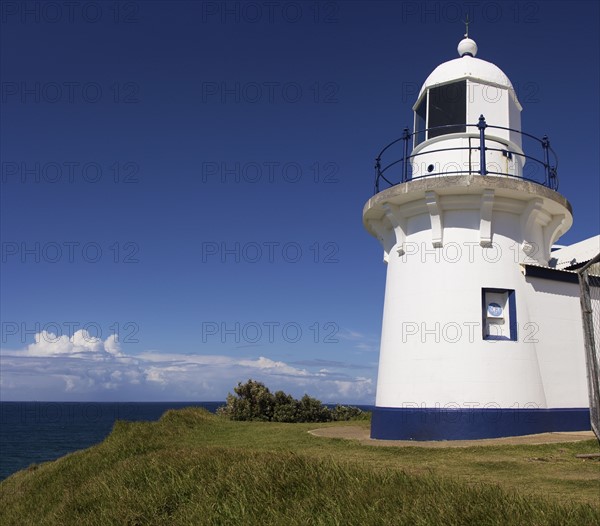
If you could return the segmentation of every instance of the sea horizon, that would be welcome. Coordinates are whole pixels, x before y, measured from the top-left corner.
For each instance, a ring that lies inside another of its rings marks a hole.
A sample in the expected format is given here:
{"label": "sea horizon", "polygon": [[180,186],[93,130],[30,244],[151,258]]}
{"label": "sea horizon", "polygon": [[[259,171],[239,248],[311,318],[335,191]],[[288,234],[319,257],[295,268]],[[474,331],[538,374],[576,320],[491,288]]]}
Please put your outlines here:
{"label": "sea horizon", "polygon": [[[0,401],[0,481],[14,473],[35,464],[55,460],[69,453],[88,448],[101,442],[108,436],[116,420],[143,421],[157,421],[167,410],[188,407],[202,407],[214,413],[226,401],[123,401],[119,402],[101,401],[94,402],[66,401],[33,401]],[[364,410],[369,410],[374,406],[363,404],[343,404],[338,405],[352,405]],[[324,403],[329,407],[335,407],[336,403]]]}

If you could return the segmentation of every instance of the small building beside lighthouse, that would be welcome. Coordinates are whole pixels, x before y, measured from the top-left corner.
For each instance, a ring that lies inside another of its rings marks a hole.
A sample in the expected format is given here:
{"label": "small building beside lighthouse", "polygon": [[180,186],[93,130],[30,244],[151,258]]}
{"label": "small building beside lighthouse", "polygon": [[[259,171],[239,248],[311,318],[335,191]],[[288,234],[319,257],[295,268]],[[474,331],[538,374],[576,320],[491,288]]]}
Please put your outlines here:
{"label": "small building beside lighthouse", "polygon": [[[376,400],[371,429],[372,439],[437,440],[471,439],[590,429],[588,389],[577,276],[567,262],[557,266],[552,246],[573,224],[572,207],[559,192],[555,156],[547,136],[537,138],[521,130],[521,106],[509,78],[495,65],[477,57],[477,44],[467,37],[458,44],[459,57],[439,65],[425,81],[414,104],[414,128],[385,147],[376,160],[375,194],[365,205],[362,218],[366,229],[382,243],[387,270]],[[580,265],[588,254],[600,253],[600,236],[586,241],[574,257]]]}

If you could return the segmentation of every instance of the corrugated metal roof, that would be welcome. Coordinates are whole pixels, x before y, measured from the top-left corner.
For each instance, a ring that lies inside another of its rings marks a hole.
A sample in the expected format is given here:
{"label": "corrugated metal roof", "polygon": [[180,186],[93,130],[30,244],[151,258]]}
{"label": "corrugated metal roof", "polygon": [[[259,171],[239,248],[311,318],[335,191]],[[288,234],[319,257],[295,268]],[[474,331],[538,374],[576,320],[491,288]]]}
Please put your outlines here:
{"label": "corrugated metal roof", "polygon": [[600,251],[600,235],[598,235],[554,251],[551,254],[550,266],[557,269],[567,269],[572,267],[579,266],[595,257]]}
{"label": "corrugated metal roof", "polygon": [[573,283],[579,283],[578,273],[574,271],[558,269],[534,263],[533,264],[525,263],[521,263],[521,267],[524,275],[530,277],[534,277],[558,281]]}

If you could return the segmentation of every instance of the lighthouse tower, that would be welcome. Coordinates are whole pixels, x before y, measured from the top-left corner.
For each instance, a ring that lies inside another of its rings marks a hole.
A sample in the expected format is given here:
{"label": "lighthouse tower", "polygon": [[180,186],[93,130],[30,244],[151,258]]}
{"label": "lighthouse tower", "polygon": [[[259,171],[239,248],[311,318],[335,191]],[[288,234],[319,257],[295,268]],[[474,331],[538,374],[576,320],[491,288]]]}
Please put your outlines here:
{"label": "lighthouse tower", "polygon": [[362,210],[365,228],[382,243],[387,270],[376,401],[370,436],[381,439],[446,440],[522,435],[550,431],[589,429],[588,403],[583,354],[566,356],[570,349],[557,345],[564,327],[539,311],[554,291],[542,290],[526,277],[524,268],[548,267],[553,243],[572,226],[571,204],[558,192],[554,155],[547,137],[538,139],[521,131],[521,105],[509,79],[495,64],[476,58],[478,47],[472,39],[465,37],[458,45],[459,57],[439,65],[424,82],[414,106],[414,128],[384,148],[376,161],[375,193]]}

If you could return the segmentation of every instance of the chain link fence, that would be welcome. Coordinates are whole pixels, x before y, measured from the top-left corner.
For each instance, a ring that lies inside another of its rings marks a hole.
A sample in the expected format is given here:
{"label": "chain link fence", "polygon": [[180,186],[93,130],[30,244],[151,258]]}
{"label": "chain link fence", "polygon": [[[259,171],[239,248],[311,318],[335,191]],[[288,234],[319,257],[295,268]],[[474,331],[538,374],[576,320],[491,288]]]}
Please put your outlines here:
{"label": "chain link fence", "polygon": [[580,296],[586,357],[587,373],[590,404],[590,410],[591,426],[596,436],[600,442],[600,353],[599,349],[600,343],[600,253],[578,271],[580,288]]}

